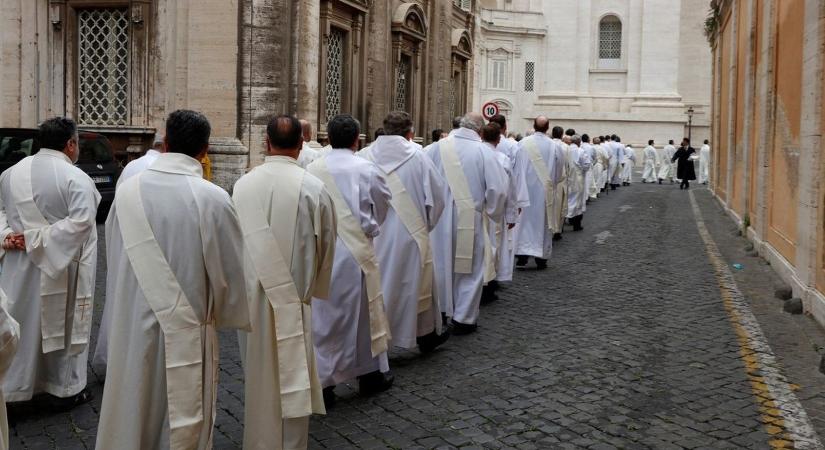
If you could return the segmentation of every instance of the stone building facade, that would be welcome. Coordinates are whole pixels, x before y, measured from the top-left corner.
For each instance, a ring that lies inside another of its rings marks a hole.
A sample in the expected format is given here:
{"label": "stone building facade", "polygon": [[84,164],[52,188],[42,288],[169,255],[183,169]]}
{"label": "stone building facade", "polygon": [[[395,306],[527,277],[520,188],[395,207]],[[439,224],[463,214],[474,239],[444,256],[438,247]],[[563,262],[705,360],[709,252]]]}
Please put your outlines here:
{"label": "stone building facade", "polygon": [[713,116],[712,134],[714,143],[711,187],[728,212],[742,225],[757,249],[792,287],[796,296],[803,299],[806,311],[825,325],[825,218],[823,214],[825,161],[822,148],[822,136],[825,131],[825,115],[823,111],[823,92],[825,79],[825,0],[718,0],[711,3],[717,14],[711,23],[713,56]]}
{"label": "stone building facade", "polygon": [[688,134],[688,108],[693,107],[692,139],[700,140],[708,138],[710,121],[711,55],[702,28],[708,9],[707,0],[582,0],[573,2],[565,0],[481,0],[476,54],[477,70],[474,94],[477,109],[486,102],[494,102],[512,119],[513,131],[526,132],[538,114],[548,115],[552,122],[598,134],[619,133],[625,142],[642,145],[652,138],[661,144],[668,139],[679,140]]}
{"label": "stone building facade", "polygon": [[249,167],[261,163],[265,125],[271,114],[293,113],[314,123],[322,141],[328,117],[338,113],[351,113],[360,120],[367,136],[380,126],[383,116],[391,110],[404,109],[414,116],[418,136],[428,136],[430,128],[449,127],[451,116],[466,111],[471,103],[473,40],[475,29],[475,1],[468,0],[152,0],[4,0],[0,5],[0,127],[33,127],[49,116],[64,115],[75,118],[83,128],[105,133],[122,155],[135,155],[145,150],[171,110],[187,108],[203,111],[213,124],[213,143],[210,153],[217,182],[226,188]]}

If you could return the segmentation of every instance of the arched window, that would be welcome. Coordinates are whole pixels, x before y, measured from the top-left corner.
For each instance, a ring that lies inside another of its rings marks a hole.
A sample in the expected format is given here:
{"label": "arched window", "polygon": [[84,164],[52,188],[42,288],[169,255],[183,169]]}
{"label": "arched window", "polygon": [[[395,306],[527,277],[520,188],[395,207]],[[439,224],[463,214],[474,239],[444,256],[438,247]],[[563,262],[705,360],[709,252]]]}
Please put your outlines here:
{"label": "arched window", "polygon": [[619,18],[613,15],[608,15],[601,19],[599,26],[599,44],[598,51],[600,68],[619,68],[622,55],[622,24]]}

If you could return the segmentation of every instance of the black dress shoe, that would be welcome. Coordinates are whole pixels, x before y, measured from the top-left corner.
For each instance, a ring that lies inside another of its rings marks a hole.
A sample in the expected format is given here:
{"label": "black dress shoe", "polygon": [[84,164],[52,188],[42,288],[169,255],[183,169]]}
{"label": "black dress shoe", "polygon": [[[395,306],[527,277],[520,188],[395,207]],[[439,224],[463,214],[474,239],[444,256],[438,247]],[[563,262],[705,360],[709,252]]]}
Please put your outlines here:
{"label": "black dress shoe", "polygon": [[547,269],[547,263],[548,263],[546,259],[536,258],[536,262],[537,270],[543,270]]}
{"label": "black dress shoe", "polygon": [[373,395],[390,389],[394,381],[394,376],[390,373],[383,373],[379,371],[375,371],[358,377],[359,385],[359,393],[364,396]]}
{"label": "black dress shoe", "polygon": [[63,412],[68,411],[76,407],[89,402],[93,400],[94,396],[86,387],[81,392],[73,396],[65,398],[53,397],[50,402],[53,410]]}
{"label": "black dress shoe", "polygon": [[482,293],[480,301],[481,305],[486,305],[491,303],[499,299],[493,288],[489,285],[482,287]]}
{"label": "black dress shoe", "polygon": [[523,267],[527,265],[529,257],[524,255],[517,255],[516,257],[516,261],[515,263],[516,267]]}
{"label": "black dress shoe", "polygon": [[425,354],[433,352],[438,347],[446,342],[450,338],[452,330],[451,327],[447,327],[440,335],[435,331],[424,336],[417,337],[417,342],[420,352]]}
{"label": "black dress shoe", "polygon": [[465,324],[452,320],[452,334],[458,336],[471,334],[477,331],[477,324]]}
{"label": "black dress shoe", "polygon": [[558,241],[562,239],[562,234],[560,233],[554,233],[552,239],[554,241]]}
{"label": "black dress shoe", "polygon": [[334,390],[335,386],[331,386],[323,389],[323,398],[324,404],[326,409],[331,409],[335,405],[336,401],[336,396]]}

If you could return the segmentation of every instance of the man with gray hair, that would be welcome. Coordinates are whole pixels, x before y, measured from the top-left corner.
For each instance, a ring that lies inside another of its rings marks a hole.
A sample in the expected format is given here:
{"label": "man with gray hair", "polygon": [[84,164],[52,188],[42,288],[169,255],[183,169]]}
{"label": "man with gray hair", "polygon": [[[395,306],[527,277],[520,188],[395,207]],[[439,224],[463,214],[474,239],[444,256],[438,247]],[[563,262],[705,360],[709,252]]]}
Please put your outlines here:
{"label": "man with gray hair", "polygon": [[568,175],[568,208],[566,217],[573,226],[574,231],[579,231],[583,230],[582,224],[583,215],[586,209],[586,201],[588,197],[586,182],[586,174],[590,170],[592,163],[591,157],[588,152],[581,148],[581,137],[575,133],[570,139],[571,141],[568,152],[568,166],[570,169]]}
{"label": "man with gray hair", "polygon": [[379,236],[373,240],[380,267],[385,306],[391,333],[392,346],[412,349],[418,346],[423,353],[430,352],[447,340],[449,333],[441,333],[440,313],[433,283],[434,273],[430,233],[438,223],[444,209],[444,180],[436,171],[431,160],[408,139],[413,133],[411,116],[407,112],[397,111],[388,114],[383,123],[385,135],[380,137],[368,148],[357,154],[375,163],[386,180],[392,195],[391,205]]}
{"label": "man with gray hair", "polygon": [[318,159],[321,155],[320,151],[312,147],[311,142],[313,142],[313,128],[311,123],[307,120],[301,119],[300,121],[302,133],[302,148],[297,159],[297,163],[304,169],[316,159]]}
{"label": "man with gray hair", "polygon": [[451,137],[435,144],[427,153],[434,163],[437,172],[446,179],[443,190],[446,206],[444,214],[432,234],[437,293],[443,315],[452,317],[453,334],[468,334],[476,331],[482,286],[495,278],[495,263],[488,231],[490,221],[498,223],[503,216],[508,187],[504,170],[491,152],[485,148],[479,133],[485,122],[479,113],[469,113],[460,120],[460,128],[454,131]]}

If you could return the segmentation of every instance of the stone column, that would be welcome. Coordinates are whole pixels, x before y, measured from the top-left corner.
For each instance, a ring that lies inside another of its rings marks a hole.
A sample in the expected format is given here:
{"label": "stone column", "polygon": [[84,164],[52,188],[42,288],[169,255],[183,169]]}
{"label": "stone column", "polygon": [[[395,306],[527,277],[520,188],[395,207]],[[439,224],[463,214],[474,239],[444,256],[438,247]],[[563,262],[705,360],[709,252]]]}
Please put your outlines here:
{"label": "stone column", "polygon": [[299,118],[306,119],[313,123],[316,130],[318,129],[319,83],[319,68],[321,41],[319,26],[320,16],[320,0],[303,0],[296,3],[297,22],[294,28],[296,44],[296,51],[293,59],[295,66],[296,77],[294,81],[297,85],[294,109],[295,113]]}
{"label": "stone column", "polygon": [[[237,139],[239,115],[238,100],[238,83],[239,45],[238,41],[239,13],[237,0],[198,0],[197,5],[191,3],[187,11],[188,30],[179,32],[187,33],[185,40],[187,45],[186,58],[186,107],[200,111],[209,118],[212,128],[209,154],[213,167],[213,181],[230,192],[235,182],[245,171],[249,164],[249,150]],[[216,30],[220,30],[220,38],[216,40]]]}

